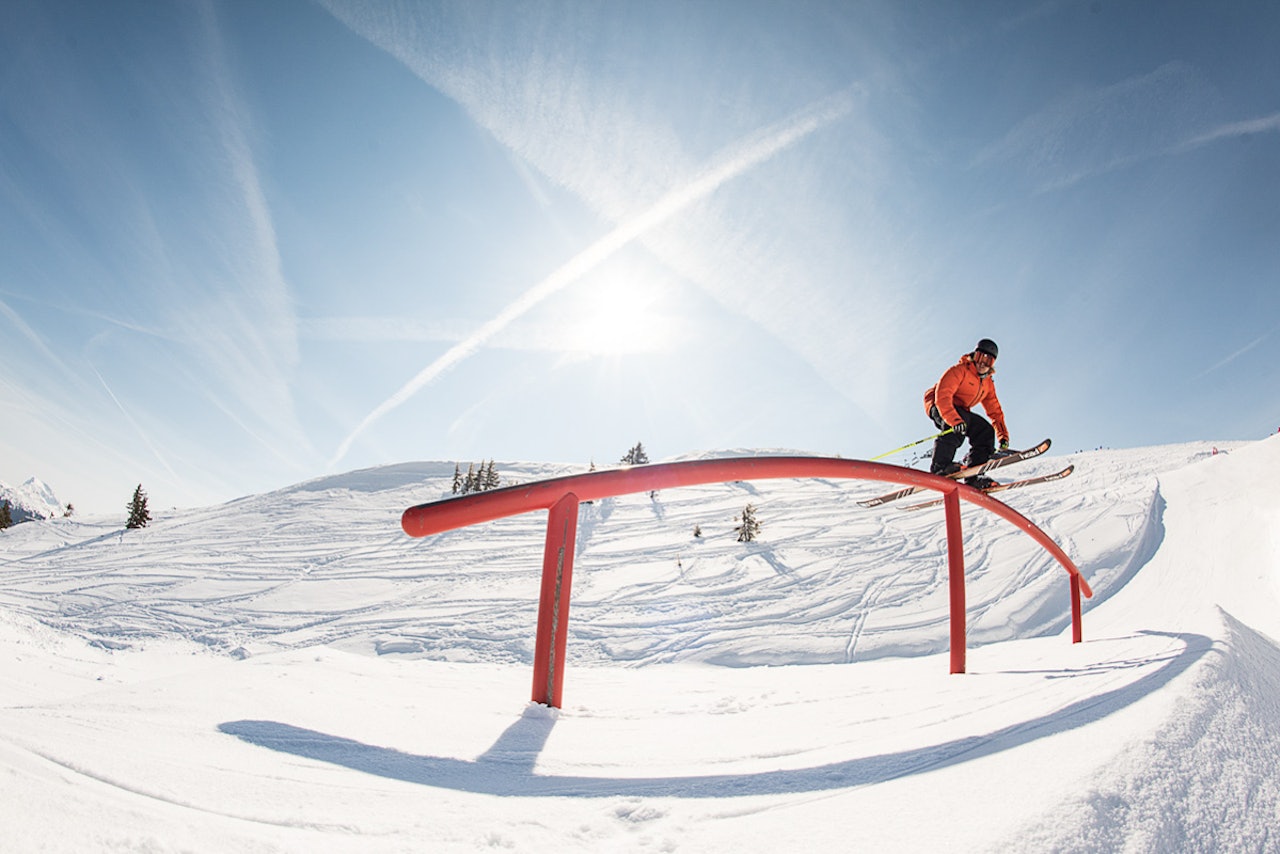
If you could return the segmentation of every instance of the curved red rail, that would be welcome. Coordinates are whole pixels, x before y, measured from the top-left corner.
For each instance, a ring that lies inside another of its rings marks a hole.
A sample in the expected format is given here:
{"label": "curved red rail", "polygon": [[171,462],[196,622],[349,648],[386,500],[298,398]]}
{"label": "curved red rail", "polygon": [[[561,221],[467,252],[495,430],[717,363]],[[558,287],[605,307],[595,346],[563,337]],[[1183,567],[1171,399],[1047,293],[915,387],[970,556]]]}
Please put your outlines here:
{"label": "curved red rail", "polygon": [[579,502],[632,493],[737,480],[822,477],[871,480],[922,487],[944,493],[945,500],[951,604],[951,673],[964,673],[965,656],[964,571],[959,505],[961,498],[1003,517],[1033,537],[1066,569],[1070,578],[1074,643],[1082,640],[1080,595],[1093,596],[1090,588],[1066,553],[1034,523],[998,500],[948,478],[888,464],[837,458],[798,456],[766,456],[697,460],[613,469],[566,476],[467,495],[411,507],[402,514],[402,529],[411,536],[420,537],[546,508],[549,512],[536,643],[533,700],[559,708],[561,702],[570,586]]}

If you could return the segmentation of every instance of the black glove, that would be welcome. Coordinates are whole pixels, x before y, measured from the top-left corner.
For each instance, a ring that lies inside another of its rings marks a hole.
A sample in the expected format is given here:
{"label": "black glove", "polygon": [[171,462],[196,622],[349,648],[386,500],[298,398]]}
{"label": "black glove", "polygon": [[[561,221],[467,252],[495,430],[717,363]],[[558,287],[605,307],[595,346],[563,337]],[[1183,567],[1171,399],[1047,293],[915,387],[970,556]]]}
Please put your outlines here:
{"label": "black glove", "polygon": [[965,421],[961,421],[952,427],[952,432],[958,436],[965,436],[967,428]]}
{"label": "black glove", "polygon": [[1000,441],[999,450],[1002,452],[1009,452],[1009,441],[1007,438]]}
{"label": "black glove", "polygon": [[943,419],[939,413],[937,406],[930,407],[929,416],[939,431],[945,431],[949,429],[948,425]]}

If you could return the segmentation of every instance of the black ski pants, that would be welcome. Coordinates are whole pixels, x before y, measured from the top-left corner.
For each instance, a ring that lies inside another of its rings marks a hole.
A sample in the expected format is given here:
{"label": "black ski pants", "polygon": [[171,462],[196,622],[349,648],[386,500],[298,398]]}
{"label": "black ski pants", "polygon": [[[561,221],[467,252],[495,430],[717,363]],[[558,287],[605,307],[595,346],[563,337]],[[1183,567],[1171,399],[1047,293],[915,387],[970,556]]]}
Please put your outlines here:
{"label": "black ski pants", "polygon": [[[984,417],[958,406],[956,410],[966,424],[966,435],[962,436],[949,432],[935,439],[931,468],[932,473],[942,473],[953,464],[955,455],[967,437],[970,444],[970,450],[964,462],[966,466],[980,465],[991,459],[995,448],[995,430]],[[940,430],[947,427],[934,405],[929,413],[935,424]]]}

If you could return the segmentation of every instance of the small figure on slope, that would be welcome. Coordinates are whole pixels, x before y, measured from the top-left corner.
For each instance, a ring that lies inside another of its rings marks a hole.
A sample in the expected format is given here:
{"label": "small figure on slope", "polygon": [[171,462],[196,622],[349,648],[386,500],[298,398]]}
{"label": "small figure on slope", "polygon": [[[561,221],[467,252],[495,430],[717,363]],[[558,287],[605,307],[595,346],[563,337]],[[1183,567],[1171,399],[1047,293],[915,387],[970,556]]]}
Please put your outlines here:
{"label": "small figure on slope", "polygon": [[[939,429],[950,431],[936,438],[930,472],[943,475],[950,474],[961,468],[953,460],[967,435],[971,446],[964,466],[979,466],[992,458],[997,438],[1001,451],[1008,451],[1009,435],[994,384],[994,363],[998,354],[998,348],[994,341],[984,338],[978,342],[973,352],[963,355],[957,363],[946,371],[937,383],[926,391],[924,398],[925,411]],[[985,490],[998,484],[982,474],[965,479],[969,485]],[[990,418],[991,422],[971,410],[980,404]]]}

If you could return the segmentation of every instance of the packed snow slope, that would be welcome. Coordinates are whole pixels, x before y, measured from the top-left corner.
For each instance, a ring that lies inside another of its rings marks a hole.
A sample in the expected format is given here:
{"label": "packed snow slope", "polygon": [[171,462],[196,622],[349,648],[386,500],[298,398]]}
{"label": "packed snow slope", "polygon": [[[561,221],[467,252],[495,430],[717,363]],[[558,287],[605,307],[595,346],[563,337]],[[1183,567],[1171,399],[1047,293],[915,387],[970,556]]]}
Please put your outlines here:
{"label": "packed snow slope", "polygon": [[[545,513],[530,514],[414,541],[398,529],[403,509],[448,495],[454,463],[416,463],[355,472],[195,511],[159,513],[150,528],[125,532],[122,519],[59,518],[22,524],[0,534],[0,814],[7,850],[500,851],[986,850],[1280,851],[1280,438],[1253,443],[1201,444],[1050,456],[1018,467],[1028,476],[1075,463],[1076,474],[1059,484],[1004,495],[1063,546],[1097,592],[1084,608],[1085,643],[1070,644],[1067,574],[1026,535],[978,507],[964,506],[969,632],[968,674],[948,674],[944,513],[856,506],[883,484],[826,480],[751,481],[616,497],[581,508],[563,711],[528,704]],[[567,465],[499,464],[506,483],[580,471]],[[751,503],[764,529],[759,542],[736,543],[735,519]]]}

